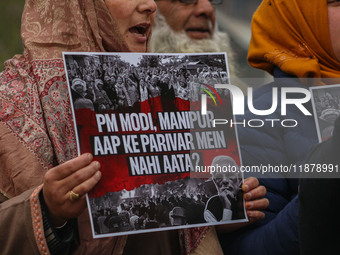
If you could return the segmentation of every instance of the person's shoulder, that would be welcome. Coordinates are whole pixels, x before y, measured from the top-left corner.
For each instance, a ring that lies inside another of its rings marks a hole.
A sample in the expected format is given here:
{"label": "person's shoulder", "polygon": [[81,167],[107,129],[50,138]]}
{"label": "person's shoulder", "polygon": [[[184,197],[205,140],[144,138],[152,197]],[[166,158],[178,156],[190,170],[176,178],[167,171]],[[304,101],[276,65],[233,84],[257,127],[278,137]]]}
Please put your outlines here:
{"label": "person's shoulder", "polygon": [[[273,81],[264,84],[252,90],[252,94],[248,93],[247,97],[252,97],[252,101],[256,109],[268,109],[272,104],[273,97],[277,94],[278,99],[282,98],[281,97],[281,91],[284,87],[289,90],[289,88],[302,88],[309,89],[304,85],[303,85],[297,77],[288,74],[283,72],[283,71],[276,67],[273,73]],[[280,99],[277,104],[279,105],[281,104]],[[273,92],[276,90],[278,92]]]}

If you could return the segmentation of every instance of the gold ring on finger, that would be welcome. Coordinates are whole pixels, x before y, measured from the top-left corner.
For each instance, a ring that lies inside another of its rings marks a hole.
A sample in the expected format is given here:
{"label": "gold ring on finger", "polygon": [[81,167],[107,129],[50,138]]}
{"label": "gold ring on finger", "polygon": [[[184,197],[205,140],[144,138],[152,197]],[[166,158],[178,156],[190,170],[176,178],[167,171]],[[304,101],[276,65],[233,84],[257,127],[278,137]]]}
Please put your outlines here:
{"label": "gold ring on finger", "polygon": [[72,202],[77,200],[81,197],[80,196],[77,192],[76,194],[72,189],[69,193],[69,197]]}

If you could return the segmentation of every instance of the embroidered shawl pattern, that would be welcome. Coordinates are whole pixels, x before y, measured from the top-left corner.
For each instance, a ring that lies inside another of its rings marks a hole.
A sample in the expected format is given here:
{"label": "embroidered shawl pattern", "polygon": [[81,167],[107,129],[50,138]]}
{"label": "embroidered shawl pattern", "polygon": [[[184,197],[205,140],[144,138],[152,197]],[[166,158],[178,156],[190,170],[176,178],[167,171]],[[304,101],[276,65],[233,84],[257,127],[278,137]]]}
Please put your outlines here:
{"label": "embroidered shawl pattern", "polygon": [[[22,18],[22,36],[25,50],[23,55],[18,55],[5,63],[6,70],[0,74],[0,119],[25,147],[32,152],[46,170],[76,156],[77,154],[74,130],[66,80],[61,53],[65,51],[120,52],[129,50],[108,10],[103,0],[59,0],[55,1],[49,0],[26,0],[25,6]],[[207,231],[207,228],[196,228],[186,231],[181,231],[181,235],[184,239],[185,253],[189,253],[196,247]]]}

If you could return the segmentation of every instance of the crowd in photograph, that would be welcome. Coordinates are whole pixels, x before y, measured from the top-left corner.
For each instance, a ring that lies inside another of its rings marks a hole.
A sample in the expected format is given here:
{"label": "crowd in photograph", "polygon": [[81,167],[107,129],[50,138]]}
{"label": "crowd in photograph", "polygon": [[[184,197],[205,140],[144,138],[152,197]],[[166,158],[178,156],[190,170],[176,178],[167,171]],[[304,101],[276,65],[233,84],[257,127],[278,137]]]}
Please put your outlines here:
{"label": "crowd in photograph", "polygon": [[[225,67],[217,66],[212,66],[199,60],[193,61],[189,59],[183,60],[183,56],[166,56],[167,62],[164,63],[159,60],[160,56],[144,56],[144,60],[135,65],[123,60],[117,56],[102,56],[98,55],[88,56],[81,56],[73,55],[67,57],[67,64],[68,78],[72,91],[72,98],[75,109],[88,108],[97,111],[133,109],[137,111],[146,112],[186,110],[190,109],[189,101],[198,101],[201,93],[206,93],[201,88],[206,84],[211,85],[228,82],[228,74]],[[157,65],[151,63],[156,58]]]}
{"label": "crowd in photograph", "polygon": [[[200,180],[191,180],[189,185],[187,179],[174,182],[169,182],[163,185],[154,184],[144,185],[131,191],[113,192],[109,192],[104,196],[97,198],[91,198],[90,201],[93,215],[94,227],[97,234],[102,234],[129,231],[167,227],[191,224],[200,224],[205,223],[204,215],[205,205],[209,199],[216,191],[212,183],[207,183]],[[194,187],[202,192],[194,191]]]}

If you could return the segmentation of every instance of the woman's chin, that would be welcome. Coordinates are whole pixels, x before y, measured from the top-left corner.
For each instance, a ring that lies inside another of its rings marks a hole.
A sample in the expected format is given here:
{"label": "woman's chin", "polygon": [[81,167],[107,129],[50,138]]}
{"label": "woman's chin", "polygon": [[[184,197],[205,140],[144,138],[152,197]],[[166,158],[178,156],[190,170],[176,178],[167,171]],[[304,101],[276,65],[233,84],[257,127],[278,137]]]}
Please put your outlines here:
{"label": "woman's chin", "polygon": [[130,51],[133,52],[147,52],[147,49],[146,42],[142,43],[134,42],[129,42],[127,43]]}

